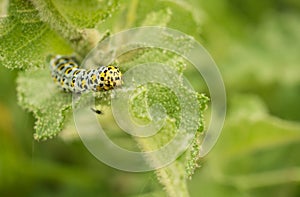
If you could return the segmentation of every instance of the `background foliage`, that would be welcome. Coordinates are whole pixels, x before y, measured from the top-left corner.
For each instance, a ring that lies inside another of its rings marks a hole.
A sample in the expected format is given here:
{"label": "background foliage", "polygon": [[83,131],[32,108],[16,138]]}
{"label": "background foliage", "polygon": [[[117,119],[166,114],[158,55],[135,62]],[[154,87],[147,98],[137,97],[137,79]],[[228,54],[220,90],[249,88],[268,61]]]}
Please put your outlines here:
{"label": "background foliage", "polygon": [[[43,93],[52,82],[47,74],[48,70],[44,68],[45,57],[51,53],[72,53],[72,48],[78,52],[79,56],[85,54],[93,40],[124,29],[142,25],[160,25],[174,28],[193,36],[208,49],[218,65],[224,78],[228,96],[228,112],[225,126],[217,144],[207,157],[202,160],[201,166],[187,185],[190,196],[300,196],[300,161],[297,150],[300,146],[300,106],[298,102],[300,98],[300,55],[300,2],[293,0],[284,1],[220,0],[205,1],[191,0],[185,1],[179,0],[119,1],[88,1],[72,0],[61,1],[51,0],[33,2],[12,0],[7,10],[7,0],[1,0],[0,40],[0,95],[0,195],[31,196],[123,196],[166,196],[153,173],[126,173],[111,168],[97,161],[71,132],[72,128],[68,127],[55,139],[44,142],[33,141],[34,128],[52,131],[42,119],[35,124],[33,116],[42,117],[56,117],[58,123],[52,128],[59,128],[69,107],[66,96],[58,91],[51,97],[52,103]],[[198,91],[209,93],[193,71],[188,69],[184,74]],[[47,13],[46,7],[51,8],[60,14],[38,14]],[[41,139],[45,137],[37,132],[34,137]],[[41,90],[39,98],[34,97],[37,90]],[[53,107],[55,114],[45,113]],[[91,28],[96,28],[101,34],[94,33]],[[24,111],[21,107],[31,110],[32,114]],[[148,53],[143,53],[144,58],[151,57]],[[45,133],[48,138],[53,135]],[[77,29],[84,29],[83,33]]]}

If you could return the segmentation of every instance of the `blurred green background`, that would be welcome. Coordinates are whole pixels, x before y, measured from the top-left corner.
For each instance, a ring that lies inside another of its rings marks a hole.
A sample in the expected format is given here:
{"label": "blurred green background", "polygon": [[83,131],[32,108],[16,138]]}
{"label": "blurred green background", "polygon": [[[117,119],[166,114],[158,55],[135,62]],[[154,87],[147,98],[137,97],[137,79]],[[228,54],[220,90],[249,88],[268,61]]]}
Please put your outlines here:
{"label": "blurred green background", "polygon": [[[208,1],[202,0],[174,1],[162,0],[140,1],[139,0],[121,1],[120,7],[102,28],[122,29],[116,26],[125,23],[122,15],[124,11],[132,8],[132,4],[136,4],[135,14],[136,20],[131,23],[127,21],[127,27],[138,26],[149,12],[167,8],[172,11],[172,18],[168,26],[177,29],[193,36],[208,50],[218,65],[223,77],[227,92],[228,108],[226,123],[217,144],[207,157],[203,158],[201,166],[188,184],[191,196],[238,196],[270,196],[287,197],[300,196],[300,39],[300,1],[296,0],[243,0],[216,0]],[[101,163],[88,152],[79,139],[65,140],[59,137],[45,142],[33,141],[34,116],[17,106],[16,79],[18,70],[9,70],[0,65],[0,196],[161,196],[165,195],[153,172],[143,173],[129,173],[116,170]],[[196,88],[209,94],[197,81],[199,76],[190,71],[185,74]]]}

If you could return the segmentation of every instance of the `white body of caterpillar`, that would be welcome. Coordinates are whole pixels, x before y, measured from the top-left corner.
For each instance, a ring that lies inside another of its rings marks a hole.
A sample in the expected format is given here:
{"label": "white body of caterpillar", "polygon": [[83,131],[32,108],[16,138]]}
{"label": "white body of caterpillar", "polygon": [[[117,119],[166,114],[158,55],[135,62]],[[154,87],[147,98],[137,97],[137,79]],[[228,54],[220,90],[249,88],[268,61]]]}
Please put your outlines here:
{"label": "white body of caterpillar", "polygon": [[118,67],[112,66],[113,65],[107,66],[102,66],[96,69],[91,69],[87,70],[79,67],[77,61],[75,57],[69,56],[55,55],[50,61],[50,67],[51,73],[53,80],[67,92],[81,93],[90,90],[97,92],[98,91],[105,91],[110,90],[122,84],[122,75]]}

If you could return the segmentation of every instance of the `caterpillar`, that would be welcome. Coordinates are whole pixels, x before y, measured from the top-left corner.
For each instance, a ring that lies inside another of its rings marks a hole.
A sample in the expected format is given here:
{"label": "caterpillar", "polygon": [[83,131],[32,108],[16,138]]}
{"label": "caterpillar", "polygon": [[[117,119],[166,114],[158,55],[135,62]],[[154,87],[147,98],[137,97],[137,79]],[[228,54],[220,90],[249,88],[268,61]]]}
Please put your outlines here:
{"label": "caterpillar", "polygon": [[122,74],[118,67],[112,65],[106,66],[101,66],[96,69],[91,69],[87,70],[82,68],[79,68],[79,64],[75,57],[71,56],[55,55],[57,56],[52,57],[50,61],[50,65],[51,75],[55,83],[59,85],[63,90],[67,92],[80,93],[90,90],[94,91],[94,92],[110,90],[122,84]]}

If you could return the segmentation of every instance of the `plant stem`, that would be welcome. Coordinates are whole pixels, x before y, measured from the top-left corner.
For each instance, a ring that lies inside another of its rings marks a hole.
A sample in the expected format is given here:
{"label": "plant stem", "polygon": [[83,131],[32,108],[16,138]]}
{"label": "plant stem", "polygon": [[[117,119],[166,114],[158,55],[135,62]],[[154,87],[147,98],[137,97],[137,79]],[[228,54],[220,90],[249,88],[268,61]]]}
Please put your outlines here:
{"label": "plant stem", "polygon": [[136,12],[138,5],[139,0],[131,0],[130,5],[128,10],[126,20],[127,18],[126,27],[128,28],[132,27],[133,24],[136,19]]}
{"label": "plant stem", "polygon": [[165,190],[168,196],[173,197],[187,197],[190,195],[189,194],[186,181],[184,174],[184,168],[183,164],[177,161],[174,161],[173,163],[166,167],[159,169],[155,171],[158,178],[158,179],[165,188]]}
{"label": "plant stem", "polygon": [[63,17],[52,2],[51,0],[30,0],[39,12],[40,18],[45,22],[49,24],[50,28],[57,32],[60,35],[66,40],[68,40],[72,47],[79,55],[83,56],[87,55],[86,54],[93,46],[92,44],[88,42],[88,37],[85,31],[79,29],[69,23],[66,18]]}

